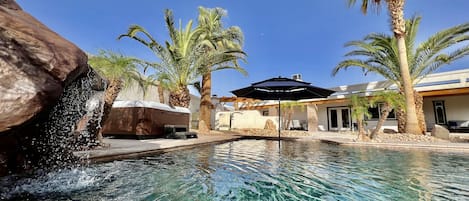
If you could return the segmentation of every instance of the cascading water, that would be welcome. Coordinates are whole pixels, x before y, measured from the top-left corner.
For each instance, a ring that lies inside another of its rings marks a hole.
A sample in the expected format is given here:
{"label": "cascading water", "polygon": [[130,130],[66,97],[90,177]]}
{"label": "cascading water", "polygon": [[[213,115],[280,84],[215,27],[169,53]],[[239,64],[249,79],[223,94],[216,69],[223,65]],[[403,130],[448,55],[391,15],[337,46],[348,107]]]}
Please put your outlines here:
{"label": "cascading water", "polygon": [[97,135],[101,127],[100,123],[103,115],[104,99],[104,93],[107,83],[94,70],[90,70],[65,87],[62,95],[55,105],[50,109],[41,113],[29,128],[25,129],[30,135],[23,140],[21,145],[25,158],[25,164],[21,164],[26,169],[35,170],[19,175],[14,174],[6,177],[0,177],[0,200],[12,198],[10,197],[19,193],[19,196],[12,199],[29,200],[29,194],[24,191],[47,197],[55,192],[67,191],[75,189],[88,188],[93,185],[97,174],[91,174],[85,170],[87,165],[80,167],[82,163],[77,162],[79,158],[73,155],[73,151],[88,149],[99,145]]}
{"label": "cascading water", "polygon": [[51,109],[43,123],[38,125],[39,131],[39,135],[31,139],[31,149],[35,156],[34,164],[42,168],[56,168],[63,167],[76,161],[78,159],[73,155],[73,151],[81,150],[98,145],[96,135],[100,128],[100,123],[104,99],[104,93],[105,83],[95,71],[91,70],[85,75],[80,77],[66,87],[58,103]]}

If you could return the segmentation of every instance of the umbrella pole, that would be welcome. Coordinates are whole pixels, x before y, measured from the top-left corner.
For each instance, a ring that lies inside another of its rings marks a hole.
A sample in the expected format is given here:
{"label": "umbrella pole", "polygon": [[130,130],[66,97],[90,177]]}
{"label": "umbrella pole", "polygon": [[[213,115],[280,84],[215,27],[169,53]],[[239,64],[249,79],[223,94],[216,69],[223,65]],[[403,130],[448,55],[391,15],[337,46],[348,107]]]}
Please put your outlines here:
{"label": "umbrella pole", "polygon": [[279,105],[278,114],[279,118],[278,133],[279,151],[280,151],[280,142],[281,126],[281,106],[280,102],[281,100],[279,97],[278,107]]}

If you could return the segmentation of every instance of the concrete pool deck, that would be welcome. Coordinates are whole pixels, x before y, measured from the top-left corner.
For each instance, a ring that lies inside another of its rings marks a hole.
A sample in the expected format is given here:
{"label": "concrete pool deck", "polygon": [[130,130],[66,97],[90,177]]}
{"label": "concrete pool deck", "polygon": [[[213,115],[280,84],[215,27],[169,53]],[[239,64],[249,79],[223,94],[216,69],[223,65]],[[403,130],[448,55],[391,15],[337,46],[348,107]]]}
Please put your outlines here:
{"label": "concrete pool deck", "polygon": [[75,155],[81,158],[90,160],[94,162],[108,161],[128,158],[161,153],[183,149],[210,144],[215,144],[238,140],[241,136],[229,135],[208,135],[198,134],[198,138],[186,139],[166,139],[162,138],[142,140],[132,139],[113,139],[105,138],[103,142],[109,146],[107,147],[103,147],[98,149],[74,152]]}
{"label": "concrete pool deck", "polygon": [[[133,139],[111,139],[105,138],[104,142],[110,146],[92,150],[75,152],[76,155],[84,159],[88,159],[93,162],[100,162],[123,159],[141,156],[161,153],[211,144],[218,144],[243,139],[276,139],[275,137],[269,136],[253,136],[243,135],[236,133],[219,133],[217,134],[198,134],[198,138],[182,140],[183,139],[164,139],[160,138],[156,139],[139,140]],[[316,132],[309,136],[282,137],[283,140],[316,141],[347,146],[368,146],[384,148],[399,149],[418,149],[435,150],[453,152],[460,152],[469,153],[469,143],[439,142],[400,142],[396,143],[376,142],[355,142],[356,135],[344,133],[328,132]]]}

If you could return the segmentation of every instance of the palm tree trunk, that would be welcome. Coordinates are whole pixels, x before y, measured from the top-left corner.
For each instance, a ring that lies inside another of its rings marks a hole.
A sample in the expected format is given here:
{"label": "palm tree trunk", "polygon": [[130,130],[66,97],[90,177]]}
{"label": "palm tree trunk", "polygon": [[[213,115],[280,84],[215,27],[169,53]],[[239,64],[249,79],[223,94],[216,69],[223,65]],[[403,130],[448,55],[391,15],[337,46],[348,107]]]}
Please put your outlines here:
{"label": "palm tree trunk", "polygon": [[369,140],[367,136],[366,137],[365,129],[363,123],[363,119],[361,118],[357,118],[358,135],[358,140],[361,141],[367,141]]}
{"label": "palm tree trunk", "polygon": [[389,114],[392,109],[389,104],[385,103],[384,102],[383,108],[381,110],[381,115],[379,120],[375,128],[371,133],[370,136],[371,139],[374,139],[383,125],[387,118]]}
{"label": "palm tree trunk", "polygon": [[405,124],[406,126],[405,117],[405,112],[403,108],[399,108],[394,111],[396,111],[396,115],[398,127],[398,133],[405,133]]}
{"label": "palm tree trunk", "polygon": [[[423,108],[423,97],[416,91],[414,91],[414,97],[417,115],[418,123],[420,130],[422,131],[421,134],[425,134],[426,129],[426,125],[424,113]],[[401,133],[405,133],[405,128],[406,124],[405,117],[406,113],[402,108],[400,109],[396,109],[396,116],[398,124],[398,132]]]}
{"label": "palm tree trunk", "polygon": [[[114,102],[122,88],[123,82],[119,79],[111,79],[110,81],[109,79],[109,84],[106,89],[105,91],[104,98],[103,113],[100,124],[101,128],[103,127],[103,126],[106,122],[108,118],[112,108],[112,106]],[[100,130],[97,137],[100,143],[101,142],[102,144],[102,130]]]}
{"label": "palm tree trunk", "polygon": [[[211,127],[211,112],[213,105],[212,107],[211,98],[211,72],[206,72],[208,73],[203,74],[202,79],[201,98],[200,107],[199,120],[199,124],[203,122],[205,122],[205,126],[210,129]],[[200,124],[198,128],[201,128]]]}
{"label": "palm tree trunk", "polygon": [[415,106],[415,103],[413,91],[413,86],[409,70],[407,58],[407,52],[405,42],[405,22],[403,10],[405,0],[387,0],[388,9],[392,21],[393,29],[394,34],[397,40],[398,52],[399,52],[400,72],[402,80],[402,85],[404,90],[406,105],[406,122],[405,133],[420,134],[421,130],[419,129]]}
{"label": "palm tree trunk", "polygon": [[423,109],[423,98],[418,92],[414,90],[415,105],[416,107],[418,123],[419,127],[422,132],[420,133],[424,135],[426,132],[426,126],[425,117]]}
{"label": "palm tree trunk", "polygon": [[316,104],[309,104],[311,105],[307,105],[307,112],[308,128],[308,132],[317,132],[318,130],[318,113],[317,115],[318,109]]}
{"label": "palm tree trunk", "polygon": [[294,109],[290,108],[286,110],[288,111],[287,115],[286,122],[284,126],[285,130],[288,130],[289,128],[290,123],[291,125],[292,119],[293,110]]}
{"label": "palm tree trunk", "polygon": [[186,86],[181,86],[176,90],[171,92],[170,95],[169,100],[169,104],[172,106],[177,106],[182,107],[189,108],[190,104],[190,95],[189,91]]}

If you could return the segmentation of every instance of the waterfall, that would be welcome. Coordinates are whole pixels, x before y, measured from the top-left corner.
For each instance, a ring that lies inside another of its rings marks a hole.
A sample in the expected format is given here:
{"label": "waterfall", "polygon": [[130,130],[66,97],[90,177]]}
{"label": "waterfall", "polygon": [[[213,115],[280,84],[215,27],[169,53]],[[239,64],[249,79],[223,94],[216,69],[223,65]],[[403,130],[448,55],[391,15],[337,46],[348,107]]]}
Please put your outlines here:
{"label": "waterfall", "polygon": [[73,151],[81,150],[98,145],[96,136],[100,128],[100,122],[102,115],[104,100],[105,81],[102,80],[96,72],[90,69],[87,73],[78,78],[66,87],[60,99],[50,110],[43,121],[39,122],[36,126],[39,130],[39,135],[34,136],[31,140],[31,147],[29,147],[33,153],[33,163],[39,167],[56,168],[63,167],[78,160],[73,154]]}

